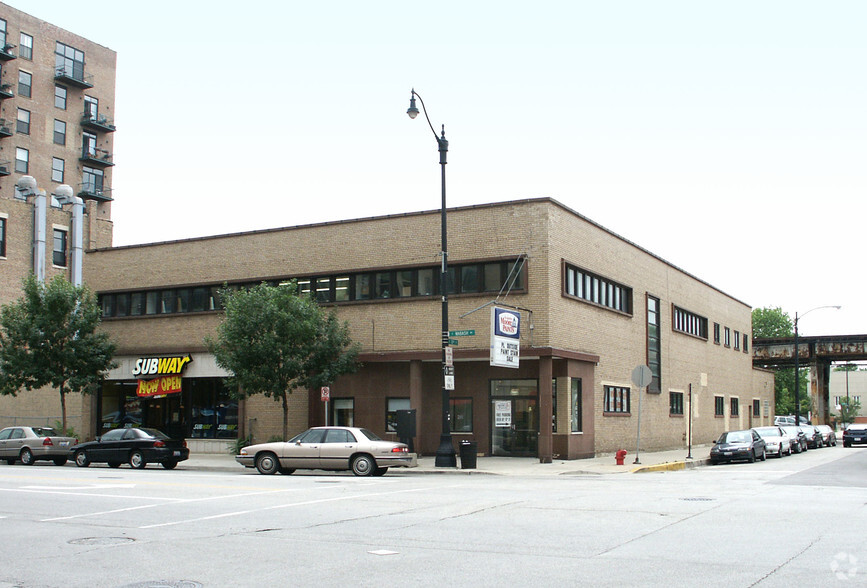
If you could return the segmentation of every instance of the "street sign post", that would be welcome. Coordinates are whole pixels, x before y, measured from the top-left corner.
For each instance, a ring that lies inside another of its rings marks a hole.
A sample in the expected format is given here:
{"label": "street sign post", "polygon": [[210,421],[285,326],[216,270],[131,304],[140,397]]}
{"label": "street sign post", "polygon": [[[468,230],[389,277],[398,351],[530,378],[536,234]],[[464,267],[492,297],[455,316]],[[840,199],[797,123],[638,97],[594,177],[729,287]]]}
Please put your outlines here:
{"label": "street sign post", "polygon": [[640,442],[641,405],[642,396],[643,396],[642,390],[652,382],[652,371],[647,365],[640,365],[633,369],[631,376],[633,383],[638,387],[639,399],[638,407],[637,432],[637,441],[636,456],[634,464],[640,464],[639,458]]}

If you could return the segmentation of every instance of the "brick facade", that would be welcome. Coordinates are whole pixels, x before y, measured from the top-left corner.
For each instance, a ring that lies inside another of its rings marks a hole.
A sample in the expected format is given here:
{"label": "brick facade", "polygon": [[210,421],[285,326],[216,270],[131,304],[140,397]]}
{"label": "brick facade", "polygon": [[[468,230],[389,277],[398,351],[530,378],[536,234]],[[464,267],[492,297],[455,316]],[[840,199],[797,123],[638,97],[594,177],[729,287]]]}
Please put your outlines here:
{"label": "brick facade", "polygon": [[[556,382],[556,405],[548,399],[545,378],[539,381],[536,410],[556,413],[557,433],[548,437],[551,452],[562,457],[580,457],[636,446],[639,395],[641,402],[641,447],[650,450],[686,446],[691,408],[694,442],[706,442],[726,428],[768,424],[774,415],[764,413],[750,421],[753,398],[773,406],[773,375],[753,369],[749,351],[713,342],[713,323],[750,337],[750,307],[548,198],[449,210],[449,264],[524,259],[526,286],[499,299],[501,303],[525,309],[520,370],[489,366],[490,312],[486,306],[497,294],[454,294],[449,296],[450,330],[474,330],[476,335],[461,337],[455,350],[456,385],[451,398],[472,398],[473,431],[453,437],[477,440],[481,451],[491,451],[492,409],[491,380],[537,379],[547,372]],[[158,288],[206,285],[436,265],[439,248],[439,211],[425,212],[92,251],[86,257],[85,279],[96,292],[117,293]],[[353,339],[362,345],[363,369],[333,384],[331,397],[353,399],[355,422],[384,435],[387,398],[410,398],[417,411],[419,451],[432,454],[438,444],[441,418],[440,297],[431,296],[332,303],[340,318],[349,322]],[[102,324],[125,356],[204,350],[203,337],[213,333],[221,314],[213,312],[112,318]],[[571,264],[632,289],[632,312],[622,312],[564,295],[564,264]],[[662,389],[659,394],[639,393],[629,377],[634,368],[647,362],[647,295],[660,299]],[[279,403],[255,396],[245,402],[242,431],[252,424],[258,441],[279,433],[282,415]],[[292,393],[293,432],[324,421],[324,409],[316,391]],[[671,318],[674,305],[708,319],[707,339],[676,331]],[[605,385],[630,388],[632,410],[627,415],[602,413]],[[570,433],[571,379],[581,378],[583,432]],[[683,393],[683,414],[669,414],[670,392]],[[714,395],[726,397],[726,415],[714,417]],[[729,416],[730,397],[739,398],[739,416]],[[688,404],[691,383],[693,404]]]}

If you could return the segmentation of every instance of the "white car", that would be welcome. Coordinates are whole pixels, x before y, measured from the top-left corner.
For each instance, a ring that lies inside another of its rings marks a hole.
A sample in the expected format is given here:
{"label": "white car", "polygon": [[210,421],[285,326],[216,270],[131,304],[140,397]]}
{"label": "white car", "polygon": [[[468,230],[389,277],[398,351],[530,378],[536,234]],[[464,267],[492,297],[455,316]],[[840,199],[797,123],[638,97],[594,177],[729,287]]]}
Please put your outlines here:
{"label": "white car", "polygon": [[791,455],[792,451],[790,437],[778,426],[767,426],[765,427],[757,427],[753,429],[765,440],[767,454],[781,457],[784,455]]}
{"label": "white car", "polygon": [[370,430],[356,427],[314,427],[285,442],[280,441],[244,447],[235,458],[237,462],[249,468],[255,467],[261,474],[273,474],[279,471],[284,474],[291,474],[297,469],[350,470],[357,476],[383,476],[390,467],[414,467],[417,463],[405,444],[382,440]]}

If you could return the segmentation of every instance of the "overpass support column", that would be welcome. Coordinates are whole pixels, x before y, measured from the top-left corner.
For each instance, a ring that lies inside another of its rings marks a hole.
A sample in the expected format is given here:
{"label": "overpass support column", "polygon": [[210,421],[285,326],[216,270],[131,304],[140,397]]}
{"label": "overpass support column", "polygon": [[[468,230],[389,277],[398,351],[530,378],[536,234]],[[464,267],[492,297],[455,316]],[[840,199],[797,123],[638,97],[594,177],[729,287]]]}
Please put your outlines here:
{"label": "overpass support column", "polygon": [[831,366],[830,362],[824,362],[818,361],[811,367],[810,374],[810,380],[811,398],[813,402],[814,412],[814,422],[817,424],[829,424],[830,420],[830,400],[829,396],[830,388],[830,378]]}

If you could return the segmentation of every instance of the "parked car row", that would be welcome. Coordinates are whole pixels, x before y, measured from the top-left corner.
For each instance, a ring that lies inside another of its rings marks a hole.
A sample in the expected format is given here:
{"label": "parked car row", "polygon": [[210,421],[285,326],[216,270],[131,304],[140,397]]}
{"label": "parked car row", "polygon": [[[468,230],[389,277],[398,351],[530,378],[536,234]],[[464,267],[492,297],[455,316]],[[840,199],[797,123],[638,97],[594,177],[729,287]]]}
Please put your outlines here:
{"label": "parked car row", "polygon": [[37,460],[52,460],[57,465],[63,465],[72,458],[77,466],[86,467],[93,463],[107,463],[109,467],[116,468],[125,463],[136,469],[144,468],[148,463],[160,463],[165,469],[173,469],[179,462],[189,458],[189,450],[184,439],[172,439],[157,429],[132,427],[110,430],[96,440],[80,443],[74,437],[59,436],[54,429],[47,427],[8,427],[0,431],[0,459],[5,459],[10,466],[19,461],[25,465],[31,465]]}
{"label": "parked car row", "polygon": [[[781,457],[813,448],[836,446],[837,440],[836,434],[830,426],[803,424],[799,426],[791,425],[779,425],[759,427],[751,429],[724,432],[715,442],[710,452],[710,460],[713,465],[724,462],[765,460],[767,456]],[[865,425],[863,437],[859,437],[859,442],[867,443],[867,425]],[[844,446],[846,437],[844,433]]]}

